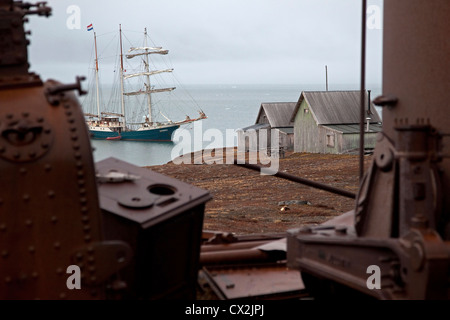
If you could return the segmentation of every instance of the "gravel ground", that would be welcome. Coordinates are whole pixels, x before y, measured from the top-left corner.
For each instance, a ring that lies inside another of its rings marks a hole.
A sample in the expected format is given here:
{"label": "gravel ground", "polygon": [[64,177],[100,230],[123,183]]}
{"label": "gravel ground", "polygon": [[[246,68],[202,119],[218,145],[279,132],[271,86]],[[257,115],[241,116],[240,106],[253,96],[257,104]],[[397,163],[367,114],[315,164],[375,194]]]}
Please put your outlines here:
{"label": "gravel ground", "polygon": [[[191,163],[198,162],[203,164],[175,164],[176,160],[163,165],[147,167],[149,169],[180,180],[210,191],[213,199],[206,203],[203,231],[220,231],[241,234],[277,233],[304,225],[319,224],[354,208],[355,200],[267,174],[262,176],[259,172],[231,164],[206,164],[200,154],[191,154]],[[279,159],[279,171],[356,193],[359,185],[359,155],[342,155],[299,153],[286,153],[284,158]],[[366,169],[371,160],[371,156],[365,156],[365,163]],[[226,152],[223,152],[223,159],[226,159]]]}

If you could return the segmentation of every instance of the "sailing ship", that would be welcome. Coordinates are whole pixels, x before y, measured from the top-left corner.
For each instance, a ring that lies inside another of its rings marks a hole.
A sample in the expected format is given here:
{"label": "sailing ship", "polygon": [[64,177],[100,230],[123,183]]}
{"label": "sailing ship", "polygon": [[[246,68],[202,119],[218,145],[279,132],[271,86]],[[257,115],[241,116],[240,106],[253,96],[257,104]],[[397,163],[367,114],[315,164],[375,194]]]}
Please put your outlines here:
{"label": "sailing ship", "polygon": [[[119,24],[120,56],[120,67],[119,71],[120,85],[120,102],[121,108],[120,112],[107,111],[105,106],[101,106],[99,91],[99,65],[97,49],[97,37],[94,31],[95,57],[96,103],[97,113],[84,112],[87,126],[91,136],[93,139],[114,140],[153,141],[172,141],[173,134],[180,126],[208,118],[202,110],[198,110],[199,116],[196,118],[190,118],[187,114],[183,120],[173,121],[161,111],[158,113],[164,117],[164,122],[157,118],[153,105],[152,95],[164,92],[170,92],[176,89],[176,87],[168,87],[156,88],[151,83],[151,77],[163,73],[169,73],[173,72],[173,68],[160,70],[150,69],[150,55],[167,55],[169,51],[160,47],[148,46],[148,36],[146,27],[144,30],[144,45],[140,47],[130,47],[128,54],[125,55],[127,59],[141,59],[143,69],[133,73],[127,74],[124,68],[124,58],[122,42],[122,28]],[[135,107],[133,104],[126,102],[126,97],[141,96],[146,98],[147,108],[136,118],[142,121],[129,121],[127,115],[129,114],[128,109]],[[138,82],[141,86],[137,91],[125,91],[124,80],[132,78],[140,78],[144,81]]]}

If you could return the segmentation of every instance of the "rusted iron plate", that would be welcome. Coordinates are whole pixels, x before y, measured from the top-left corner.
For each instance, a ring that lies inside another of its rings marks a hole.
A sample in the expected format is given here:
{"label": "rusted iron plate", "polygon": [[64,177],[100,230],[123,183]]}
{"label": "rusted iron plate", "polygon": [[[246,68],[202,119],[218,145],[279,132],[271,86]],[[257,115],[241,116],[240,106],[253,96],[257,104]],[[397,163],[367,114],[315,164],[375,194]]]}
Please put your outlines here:
{"label": "rusted iron plate", "polygon": [[144,228],[149,227],[205,202],[211,199],[210,192],[175,179],[144,168],[133,165],[115,158],[109,158],[96,163],[97,177],[106,177],[112,173],[132,175],[137,178],[132,180],[126,179],[121,181],[111,182],[99,182],[98,186],[100,201],[100,205],[103,210],[117,215],[141,225]]}
{"label": "rusted iron plate", "polygon": [[220,299],[274,299],[298,298],[306,295],[305,289],[299,270],[288,269],[284,263],[276,264],[225,266],[209,266],[202,269],[209,284]]}

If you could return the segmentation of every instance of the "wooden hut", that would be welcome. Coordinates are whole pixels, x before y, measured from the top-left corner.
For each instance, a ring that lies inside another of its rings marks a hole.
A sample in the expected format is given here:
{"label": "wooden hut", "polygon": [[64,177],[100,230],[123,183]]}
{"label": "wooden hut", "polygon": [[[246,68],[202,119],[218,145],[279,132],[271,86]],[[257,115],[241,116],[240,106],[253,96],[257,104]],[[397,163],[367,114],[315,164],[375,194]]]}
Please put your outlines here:
{"label": "wooden hut", "polygon": [[[354,91],[303,91],[295,107],[290,119],[294,124],[294,152],[329,153],[333,153],[338,154],[356,152],[359,150],[360,129],[360,91],[356,90]],[[365,114],[365,125],[364,140],[365,149],[373,149],[375,146],[377,133],[382,130],[381,119],[376,109],[371,101],[367,91],[364,96],[367,103]]]}

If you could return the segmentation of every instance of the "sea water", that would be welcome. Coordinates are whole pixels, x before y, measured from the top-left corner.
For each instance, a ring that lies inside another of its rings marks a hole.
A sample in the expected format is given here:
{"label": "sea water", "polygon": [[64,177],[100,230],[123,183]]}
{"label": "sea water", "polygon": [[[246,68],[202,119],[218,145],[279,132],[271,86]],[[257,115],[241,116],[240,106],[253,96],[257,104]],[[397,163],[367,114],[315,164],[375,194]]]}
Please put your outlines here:
{"label": "sea water", "polygon": [[[212,84],[210,85],[185,85],[183,89],[207,115],[207,119],[183,126],[174,132],[174,142],[145,142],[113,140],[92,140],[94,161],[99,161],[110,157],[114,157],[138,166],[148,166],[165,164],[180,153],[186,153],[208,148],[232,147],[237,145],[237,134],[231,135],[235,130],[255,124],[260,107],[262,103],[277,102],[297,102],[302,91],[325,91],[324,85],[298,85],[294,84],[286,85],[270,85],[266,84],[260,85],[238,84],[220,85]],[[340,85],[335,87],[330,86],[328,90],[359,90],[359,85]],[[214,139],[205,134],[210,128],[222,133],[222,139]],[[380,93],[380,89],[376,87],[366,88],[372,91],[371,95],[372,99]],[[188,130],[188,135],[183,134],[182,130]],[[183,139],[179,136],[190,137],[190,139]]]}

